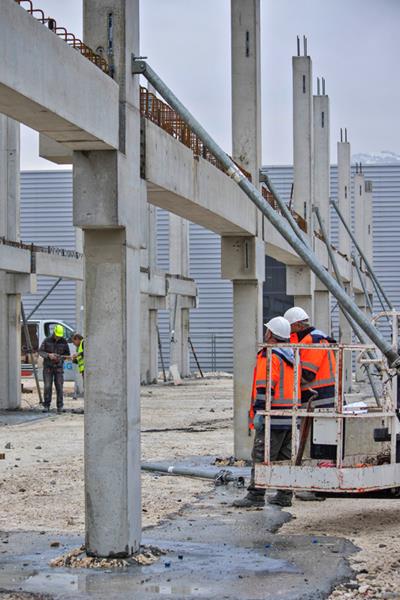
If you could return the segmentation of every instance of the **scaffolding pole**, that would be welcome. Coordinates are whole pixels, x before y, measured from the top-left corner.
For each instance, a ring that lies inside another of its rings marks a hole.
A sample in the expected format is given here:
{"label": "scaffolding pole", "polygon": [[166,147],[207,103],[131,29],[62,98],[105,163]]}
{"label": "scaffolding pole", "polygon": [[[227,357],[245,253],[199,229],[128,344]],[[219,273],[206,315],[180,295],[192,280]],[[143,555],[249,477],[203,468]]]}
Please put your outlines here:
{"label": "scaffolding pole", "polygon": [[355,266],[357,271],[357,272],[363,291],[367,305],[371,313],[372,314],[374,313],[373,308],[365,283],[363,279],[361,270],[358,264],[358,262],[354,254],[351,255]]}
{"label": "scaffolding pole", "polygon": [[319,262],[313,251],[302,241],[298,237],[282,215],[278,214],[266,201],[257,189],[243,174],[233,161],[219,146],[146,62],[132,55],[132,74],[143,75],[181,117],[222,165],[228,176],[232,178],[236,183],[265,216],[329,290],[338,300],[343,308],[347,311],[360,327],[385,356],[391,368],[400,369],[400,356],[384,338],[352,300],[347,295],[336,281]]}
{"label": "scaffolding pole", "polygon": [[[318,207],[314,206],[313,210],[316,215],[319,225],[329,256],[333,268],[338,282],[342,287],[343,285],[339,270],[334,253],[328,239],[324,224],[320,215]],[[361,343],[364,344],[368,344],[368,340],[364,335],[362,330],[358,326],[352,317],[340,306],[343,314]],[[369,365],[364,365],[375,400],[378,407],[381,407],[381,403],[376,386],[369,369]],[[372,353],[368,353],[371,358],[373,358]]]}
{"label": "scaffolding pole", "polygon": [[330,199],[330,204],[333,206],[343,225],[344,226],[360,256],[364,262],[371,278],[384,311],[385,309],[381,299],[381,295],[382,295],[390,309],[395,310],[392,304],[386,295],[375,274],[371,266],[350,228],[344,219],[336,202]]}

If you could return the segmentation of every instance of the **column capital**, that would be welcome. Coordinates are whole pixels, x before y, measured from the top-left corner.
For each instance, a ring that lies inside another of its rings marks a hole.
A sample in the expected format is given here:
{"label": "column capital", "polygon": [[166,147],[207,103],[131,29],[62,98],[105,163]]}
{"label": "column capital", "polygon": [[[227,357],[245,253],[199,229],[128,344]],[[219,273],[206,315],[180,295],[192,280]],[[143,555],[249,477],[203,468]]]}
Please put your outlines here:
{"label": "column capital", "polygon": [[265,243],[260,239],[256,237],[230,236],[223,236],[221,239],[221,278],[233,280],[257,281],[261,282],[265,281]]}

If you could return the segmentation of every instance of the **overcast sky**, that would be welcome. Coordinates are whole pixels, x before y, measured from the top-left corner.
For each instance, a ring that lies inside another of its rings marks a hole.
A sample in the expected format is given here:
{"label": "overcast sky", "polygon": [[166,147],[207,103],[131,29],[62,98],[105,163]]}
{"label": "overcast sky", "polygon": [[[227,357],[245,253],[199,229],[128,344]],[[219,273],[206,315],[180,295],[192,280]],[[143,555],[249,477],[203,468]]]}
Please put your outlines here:
{"label": "overcast sky", "polygon": [[[347,127],[353,153],[387,150],[400,153],[400,82],[397,74],[400,51],[400,0],[261,0],[262,70],[262,123],[264,164],[287,164],[292,162],[292,113],[291,56],[296,52],[296,35],[307,35],[308,51],[313,60],[314,88],[316,76],[324,76],[331,101],[331,162],[336,161],[336,143],[340,127]],[[223,147],[227,152],[231,151],[230,72],[230,0],[141,0],[141,53],[147,57],[152,66]],[[34,4],[77,35],[81,35],[82,0],[34,0]],[[22,128],[22,169],[48,169],[56,166],[38,157],[36,133]]]}

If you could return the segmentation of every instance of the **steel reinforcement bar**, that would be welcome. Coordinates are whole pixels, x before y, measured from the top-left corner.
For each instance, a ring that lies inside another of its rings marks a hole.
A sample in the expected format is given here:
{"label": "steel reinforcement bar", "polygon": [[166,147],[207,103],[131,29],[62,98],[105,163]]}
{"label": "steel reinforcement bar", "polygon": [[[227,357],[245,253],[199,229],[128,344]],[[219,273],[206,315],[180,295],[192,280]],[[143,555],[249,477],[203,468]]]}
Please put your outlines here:
{"label": "steel reinforcement bar", "polygon": [[4,237],[0,237],[0,245],[9,246],[29,251],[33,253],[43,253],[77,259],[82,258],[82,254],[73,250],[70,250],[58,247],[50,246],[39,246],[32,243],[30,244],[25,243],[17,241],[9,240]]}
{"label": "steel reinforcement bar", "polygon": [[62,39],[70,46],[78,51],[86,58],[107,74],[110,75],[107,61],[101,56],[95,52],[72,33],[67,31],[64,27],[58,26],[56,20],[50,17],[46,17],[42,9],[34,8],[32,0],[14,0],[18,4],[37,20]]}

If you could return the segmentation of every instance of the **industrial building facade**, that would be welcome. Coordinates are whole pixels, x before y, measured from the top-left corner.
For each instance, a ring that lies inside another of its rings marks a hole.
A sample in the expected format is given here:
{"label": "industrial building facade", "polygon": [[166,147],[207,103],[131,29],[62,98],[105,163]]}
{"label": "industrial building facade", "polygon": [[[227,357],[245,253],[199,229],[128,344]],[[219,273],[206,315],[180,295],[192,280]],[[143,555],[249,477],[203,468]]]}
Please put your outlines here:
{"label": "industrial building facade", "polygon": [[[191,338],[203,369],[210,371],[232,371],[233,364],[232,341],[232,282],[220,278],[221,253],[219,236],[195,224],[190,224],[190,276],[197,281],[199,293],[199,307],[191,312]],[[21,237],[24,242],[32,242],[42,245],[55,245],[69,249],[75,249],[75,233],[72,224],[72,171],[29,171],[21,173]],[[400,164],[379,165],[364,166],[365,178],[373,182],[373,222],[374,268],[384,288],[395,306],[400,306],[400,268],[397,258],[400,252],[400,240],[396,231],[400,222]],[[264,285],[264,317],[267,319],[280,313],[291,305],[291,298],[286,296],[285,266],[266,256],[266,281]],[[64,320],[74,326],[76,318],[75,299],[75,283],[71,281],[62,281],[34,316],[41,318],[55,318]],[[157,208],[157,263],[159,268],[168,271],[168,213]],[[291,166],[273,166],[266,169],[275,187],[283,199],[288,201],[293,177]],[[164,358],[168,363],[169,339],[169,324],[167,311],[159,311],[159,322]],[[28,312],[53,283],[51,279],[39,278],[37,294],[24,297],[24,302]],[[331,166],[331,197],[336,199],[337,179],[337,168]],[[331,223],[332,241],[337,241],[337,223],[332,215]],[[332,319],[335,326],[337,310],[333,304]],[[379,312],[380,308],[375,297],[375,310]]]}

